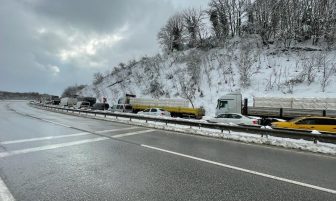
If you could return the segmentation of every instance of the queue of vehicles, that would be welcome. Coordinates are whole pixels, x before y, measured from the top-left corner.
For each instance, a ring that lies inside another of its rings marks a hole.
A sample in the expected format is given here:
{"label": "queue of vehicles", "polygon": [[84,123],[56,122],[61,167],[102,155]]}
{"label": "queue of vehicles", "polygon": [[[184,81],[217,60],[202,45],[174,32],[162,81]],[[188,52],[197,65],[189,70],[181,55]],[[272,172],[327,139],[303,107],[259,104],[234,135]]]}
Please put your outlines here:
{"label": "queue of vehicles", "polygon": [[101,110],[109,112],[137,113],[140,115],[163,116],[176,117],[184,117],[200,119],[204,116],[205,112],[203,108],[195,108],[189,107],[189,101],[182,99],[155,99],[137,98],[132,95],[127,95],[118,101],[118,104],[110,106],[106,101],[106,99],[101,103],[97,102],[96,98],[92,97],[65,97],[60,99],[59,103],[51,102],[44,102],[47,104],[59,105],[60,107],[64,107],[78,109],[89,110]]}
{"label": "queue of vehicles", "polygon": [[[140,115],[160,116],[169,117],[192,117],[201,120],[205,113],[204,108],[195,108],[189,107],[189,101],[182,99],[159,99],[137,98],[132,95],[127,95],[119,100],[118,104],[110,106],[105,100],[101,103],[97,103],[96,98],[92,97],[67,97],[60,99],[57,97],[51,97],[47,104],[51,104],[58,105],[62,107],[66,107],[85,110],[103,110],[109,112],[136,113]],[[246,105],[242,104],[242,95],[239,93],[230,93],[217,100],[216,115],[214,118],[207,118],[206,122],[213,123],[218,123],[251,126],[267,125],[277,129],[313,130],[324,132],[336,133],[336,117],[303,116],[287,121],[282,119],[262,116],[262,118],[254,116],[243,115]]]}

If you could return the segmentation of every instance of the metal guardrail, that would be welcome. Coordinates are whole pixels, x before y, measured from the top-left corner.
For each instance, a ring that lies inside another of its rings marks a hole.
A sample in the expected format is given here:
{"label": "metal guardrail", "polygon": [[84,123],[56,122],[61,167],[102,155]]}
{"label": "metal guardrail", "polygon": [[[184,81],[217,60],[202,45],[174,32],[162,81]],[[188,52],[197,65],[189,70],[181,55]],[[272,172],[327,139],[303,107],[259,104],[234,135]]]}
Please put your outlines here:
{"label": "metal guardrail", "polygon": [[336,144],[336,135],[326,133],[318,134],[313,134],[308,131],[304,131],[284,129],[263,129],[258,127],[244,126],[236,126],[224,125],[213,123],[200,122],[194,121],[170,119],[159,118],[126,114],[114,113],[101,111],[83,110],[74,109],[57,107],[48,105],[38,104],[34,104],[35,105],[47,109],[58,111],[64,111],[73,113],[86,114],[102,115],[105,117],[110,116],[123,118],[127,118],[131,121],[133,119],[155,122],[165,123],[166,125],[171,124],[180,125],[203,128],[216,129],[221,130],[221,132],[228,131],[249,133],[250,134],[255,134],[263,136],[271,136],[285,138],[298,139],[302,139],[315,142],[323,142]]}

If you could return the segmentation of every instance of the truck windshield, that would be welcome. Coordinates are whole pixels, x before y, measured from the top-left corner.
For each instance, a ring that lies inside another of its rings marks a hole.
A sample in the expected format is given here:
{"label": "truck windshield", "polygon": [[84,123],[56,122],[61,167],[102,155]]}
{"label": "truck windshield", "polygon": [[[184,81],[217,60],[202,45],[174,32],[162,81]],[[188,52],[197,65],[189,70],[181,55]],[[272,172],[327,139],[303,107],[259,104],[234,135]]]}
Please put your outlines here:
{"label": "truck windshield", "polygon": [[218,104],[217,107],[218,109],[225,108],[228,103],[228,101],[224,100],[218,100]]}

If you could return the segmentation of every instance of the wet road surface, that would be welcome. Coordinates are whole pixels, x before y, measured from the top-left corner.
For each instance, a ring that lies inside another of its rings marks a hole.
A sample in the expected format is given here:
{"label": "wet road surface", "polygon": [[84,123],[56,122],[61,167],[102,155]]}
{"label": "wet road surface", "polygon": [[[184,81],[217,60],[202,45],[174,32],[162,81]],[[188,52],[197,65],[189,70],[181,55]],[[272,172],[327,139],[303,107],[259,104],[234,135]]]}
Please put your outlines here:
{"label": "wet road surface", "polygon": [[45,111],[30,107],[26,102],[16,101],[0,101],[0,200],[138,200],[336,200],[336,158],[329,156],[265,146],[248,144],[156,130],[117,123],[72,116]]}

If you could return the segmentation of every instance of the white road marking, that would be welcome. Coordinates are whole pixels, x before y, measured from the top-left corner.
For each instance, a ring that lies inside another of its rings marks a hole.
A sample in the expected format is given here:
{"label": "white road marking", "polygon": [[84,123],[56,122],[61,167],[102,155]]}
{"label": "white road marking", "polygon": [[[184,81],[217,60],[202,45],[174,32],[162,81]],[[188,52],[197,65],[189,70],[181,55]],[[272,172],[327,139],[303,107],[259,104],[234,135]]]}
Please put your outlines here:
{"label": "white road marking", "polygon": [[317,190],[334,194],[336,194],[336,190],[325,188],[318,186],[305,183],[280,177],[274,176],[272,175],[259,172],[238,167],[221,163],[201,158],[196,157],[189,155],[183,154],[176,152],[163,149],[155,147],[142,144],[141,146],[144,147],[155,150],[183,157],[203,162],[223,167],[243,172],[268,178],[284,182],[301,186]]}
{"label": "white road marking", "polygon": [[[12,144],[30,142],[39,141],[56,139],[63,138],[73,137],[89,135],[94,135],[91,133],[87,132],[83,132],[81,133],[69,134],[65,135],[51,136],[42,137],[38,138],[33,138],[16,140],[6,141],[0,142],[1,145],[5,145]],[[114,129],[108,130],[96,131],[93,133],[100,133],[98,134],[105,133],[106,133],[118,131],[129,130],[134,129],[139,127],[131,127],[129,128]]]}
{"label": "white road marking", "polygon": [[[71,142],[62,143],[37,147],[19,150],[10,151],[6,152],[0,152],[0,158],[3,158],[16,155],[29,153],[53,149],[66,147],[83,144],[88,143],[101,141],[109,139],[111,139],[107,137],[98,137],[100,138],[95,138],[82,140]],[[153,130],[142,130],[144,131],[140,131],[132,132],[110,136],[113,138],[117,138],[134,135],[151,132],[155,131]],[[30,141],[45,140],[45,138],[44,139],[38,138],[33,139],[20,140],[22,143],[22,141],[26,142]],[[127,128],[122,128],[124,129],[119,129],[109,130],[109,132],[121,130],[125,130]],[[89,133],[79,133],[77,134],[73,134],[76,135],[89,135]],[[18,143],[20,142],[8,141],[7,140],[7,144],[14,143]],[[45,137],[47,138],[49,138],[50,137]],[[56,137],[58,136],[53,136]]]}
{"label": "white road marking", "polygon": [[39,147],[31,148],[20,150],[11,151],[7,152],[0,152],[0,158],[2,158],[16,155],[29,153],[34,152],[42,151],[45,150],[49,150],[59,148],[67,147],[77,145],[84,144],[88,143],[101,141],[109,139],[110,138],[104,137],[98,137],[100,138],[96,138],[83,140],[71,142],[56,144],[43,146]]}
{"label": "white road marking", "polygon": [[102,133],[107,133],[117,131],[129,130],[134,129],[140,128],[138,127],[128,127],[128,128],[114,129],[109,130],[95,131],[95,133],[104,134]]}
{"label": "white road marking", "polygon": [[60,123],[48,120],[44,119],[40,119],[46,122],[52,123],[53,124],[58,125],[69,128],[72,128],[72,126],[70,126]]}
{"label": "white road marking", "polygon": [[114,138],[119,138],[128,136],[141,134],[146,133],[152,132],[156,130],[150,129],[152,130],[147,130],[139,131],[128,133],[111,136]]}
{"label": "white road marking", "polygon": [[66,135],[52,136],[42,137],[38,138],[34,138],[26,139],[16,140],[6,141],[0,142],[0,144],[4,145],[11,144],[22,143],[27,142],[40,141],[54,139],[64,138],[71,137],[83,136],[88,135],[92,135],[91,133],[85,132],[81,132],[83,133],[70,134]]}
{"label": "white road marking", "polygon": [[3,180],[0,177],[0,200],[3,201],[15,201],[14,197],[13,196],[10,192]]}

